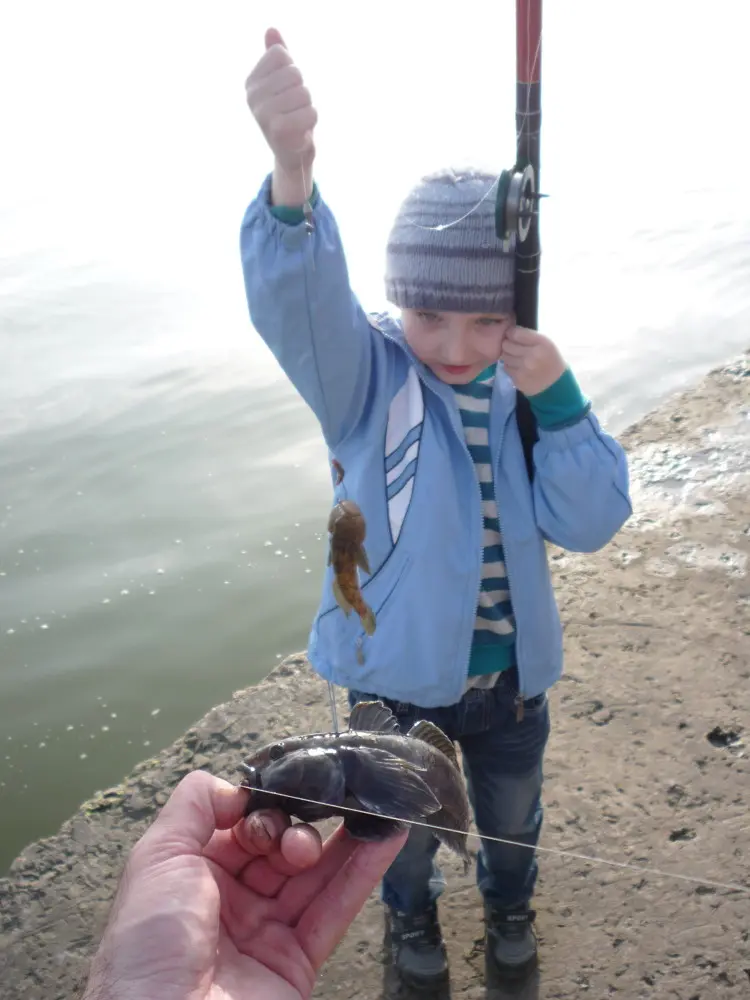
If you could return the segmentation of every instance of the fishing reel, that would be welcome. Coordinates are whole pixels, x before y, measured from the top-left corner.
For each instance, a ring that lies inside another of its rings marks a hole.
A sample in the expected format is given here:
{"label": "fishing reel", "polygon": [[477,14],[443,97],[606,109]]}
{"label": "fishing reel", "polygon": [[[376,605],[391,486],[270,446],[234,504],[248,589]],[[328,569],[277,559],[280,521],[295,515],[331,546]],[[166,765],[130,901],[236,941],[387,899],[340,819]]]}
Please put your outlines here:
{"label": "fishing reel", "polygon": [[515,235],[520,243],[524,243],[528,237],[533,218],[538,212],[538,200],[546,195],[536,193],[534,168],[530,163],[522,168],[517,165],[512,171],[504,170],[501,174],[498,182],[495,212],[495,226],[498,239],[509,240]]}

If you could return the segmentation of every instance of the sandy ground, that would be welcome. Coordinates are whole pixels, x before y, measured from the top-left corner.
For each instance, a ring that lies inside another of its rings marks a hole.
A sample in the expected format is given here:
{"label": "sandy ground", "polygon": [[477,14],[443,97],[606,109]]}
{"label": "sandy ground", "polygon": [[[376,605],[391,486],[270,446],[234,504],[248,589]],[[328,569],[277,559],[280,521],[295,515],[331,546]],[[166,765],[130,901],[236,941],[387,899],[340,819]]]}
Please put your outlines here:
{"label": "sandy ground", "polygon": [[[750,886],[750,354],[745,355],[633,427],[623,438],[630,455],[636,514],[615,541],[599,554],[581,557],[551,552],[566,631],[567,673],[551,694],[553,729],[547,762],[545,827],[541,846],[644,867],[643,873],[543,852],[537,900],[541,970],[522,995],[535,998],[634,997],[704,1000],[750,997],[750,895],[655,874],[653,870]],[[328,726],[327,692],[300,655],[284,661],[265,682],[208,713],[186,736],[135,770],[121,785],[96,795],[53,837],[29,846],[0,883],[0,978],[3,1000],[70,1000],[79,990],[127,850],[144,829],[176,781],[191,768],[202,767],[235,781],[238,756],[255,741]],[[372,998],[399,993],[382,954],[383,909],[374,895],[321,975],[316,997]],[[485,989],[480,901],[473,882],[441,848],[448,888],[440,904],[451,960],[451,995],[465,999],[502,995]]]}

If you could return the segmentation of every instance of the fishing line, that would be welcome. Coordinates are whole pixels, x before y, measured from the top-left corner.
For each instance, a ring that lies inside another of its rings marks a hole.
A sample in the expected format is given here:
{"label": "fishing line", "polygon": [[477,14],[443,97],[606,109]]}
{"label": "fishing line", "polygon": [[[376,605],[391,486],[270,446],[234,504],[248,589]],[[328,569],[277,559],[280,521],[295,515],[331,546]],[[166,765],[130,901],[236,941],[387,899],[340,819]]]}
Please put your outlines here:
{"label": "fishing line", "polygon": [[329,680],[327,683],[332,719],[334,732],[338,737],[339,733],[338,718],[334,684]]}
{"label": "fishing line", "polygon": [[[750,887],[732,883],[725,883],[685,874],[656,869],[555,848],[534,846],[508,839],[467,831],[467,836],[477,839],[491,841],[509,846],[522,847],[530,850],[594,864],[629,870],[641,874],[684,881],[696,884],[750,895]],[[408,820],[395,816],[337,804],[336,810],[344,811],[394,821],[412,826],[463,836],[464,831],[430,824],[422,821]],[[251,792],[255,791],[311,804],[330,807],[330,803],[291,794],[263,789],[253,789],[240,785]]]}
{"label": "fishing line", "polygon": [[[336,735],[339,735],[338,715],[336,702],[335,687],[332,681],[328,680],[327,685],[333,728]],[[345,482],[345,473],[343,468],[337,459],[333,458],[331,462],[333,468],[337,475],[335,483],[336,488],[341,487],[340,494],[340,499],[348,499],[347,488]]]}
{"label": "fishing line", "polygon": [[462,216],[447,223],[442,223],[435,226],[426,226],[418,223],[409,217],[405,217],[405,221],[410,225],[416,228],[426,231],[440,232],[456,225],[460,223],[475,213],[499,183],[500,175],[498,175],[489,188],[479,201]]}
{"label": "fishing line", "polygon": [[[476,212],[497,186],[503,173],[499,173],[493,181],[489,188],[476,204],[460,217],[446,223],[442,223],[435,226],[425,226],[408,217],[404,217],[407,223],[415,228],[425,231],[440,232],[459,224]],[[542,28],[536,48],[530,76],[533,78],[540,56],[543,32]],[[531,113],[530,107],[531,92],[529,88],[526,97],[526,108],[521,113],[525,121]],[[530,23],[527,23],[527,36],[530,32]],[[527,49],[529,39],[527,37]]]}

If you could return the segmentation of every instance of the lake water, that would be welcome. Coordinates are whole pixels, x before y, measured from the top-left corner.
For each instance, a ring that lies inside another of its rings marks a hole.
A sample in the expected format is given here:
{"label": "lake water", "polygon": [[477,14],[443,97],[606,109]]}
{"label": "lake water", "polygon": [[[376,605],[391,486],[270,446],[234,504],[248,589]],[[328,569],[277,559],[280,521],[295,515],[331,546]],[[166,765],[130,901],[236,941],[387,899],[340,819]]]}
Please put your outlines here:
{"label": "lake water", "polygon": [[[0,31],[0,806],[0,872],[30,839],[53,833],[87,795],[116,781],[235,690],[261,679],[282,655],[303,648],[318,597],[330,492],[328,466],[317,426],[247,322],[238,253],[240,218],[269,166],[268,154],[244,103],[244,80],[261,51],[265,26],[280,26],[306,75],[320,113],[317,179],[340,220],[355,289],[369,308],[381,308],[382,247],[400,197],[420,173],[447,162],[477,162],[499,170],[513,163],[514,4],[469,0],[442,16],[429,6],[382,2],[375,15],[294,3],[133,2],[126,7],[72,0],[64,5],[30,1],[5,11]],[[742,0],[693,7],[675,2],[611,4],[546,4],[543,65],[544,113],[541,328],[559,341],[607,426],[616,431],[750,342],[750,149],[744,139],[742,94],[748,92],[746,42],[750,16]]]}

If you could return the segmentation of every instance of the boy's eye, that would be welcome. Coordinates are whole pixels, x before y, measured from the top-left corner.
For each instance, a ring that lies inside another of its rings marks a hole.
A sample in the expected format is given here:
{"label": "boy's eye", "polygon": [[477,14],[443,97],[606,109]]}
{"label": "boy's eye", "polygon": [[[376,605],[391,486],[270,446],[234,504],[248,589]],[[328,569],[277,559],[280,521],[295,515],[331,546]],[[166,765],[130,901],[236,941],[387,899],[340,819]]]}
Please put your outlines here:
{"label": "boy's eye", "polygon": [[503,317],[480,317],[477,322],[481,326],[490,326],[503,325],[508,321]]}
{"label": "boy's eye", "polygon": [[439,321],[439,316],[437,313],[428,311],[419,311],[418,315],[421,320],[425,322],[429,322],[433,323]]}

